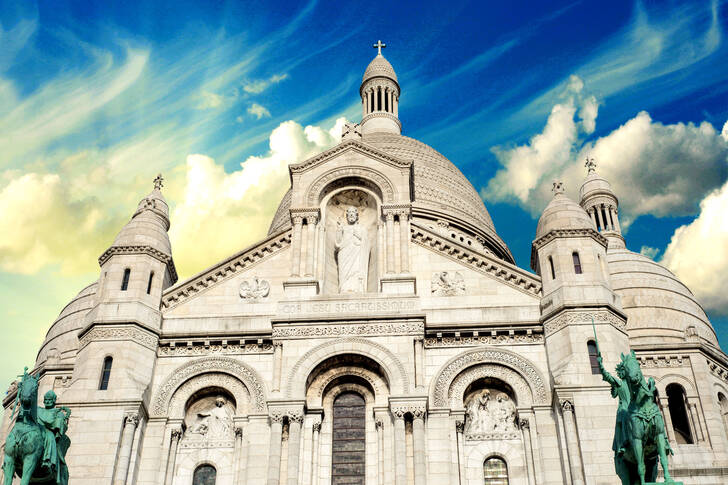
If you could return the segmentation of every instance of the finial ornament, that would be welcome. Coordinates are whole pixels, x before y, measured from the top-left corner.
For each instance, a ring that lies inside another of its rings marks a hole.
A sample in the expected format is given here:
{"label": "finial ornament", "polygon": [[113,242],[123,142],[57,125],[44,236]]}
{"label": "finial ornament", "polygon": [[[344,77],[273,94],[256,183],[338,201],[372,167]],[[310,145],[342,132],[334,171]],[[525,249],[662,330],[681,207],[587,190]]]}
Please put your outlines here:
{"label": "finial ornament", "polygon": [[386,44],[382,43],[381,40],[377,40],[379,41],[375,44],[373,44],[373,47],[378,49],[378,55],[382,56],[381,55],[381,50],[382,48],[386,48]]}
{"label": "finial ornament", "polygon": [[554,194],[554,196],[565,193],[564,192],[564,185],[562,181],[554,181],[553,184],[552,191]]}
{"label": "finial ornament", "polygon": [[154,189],[159,190],[163,187],[163,180],[164,180],[161,173],[156,176],[156,177],[153,182],[154,186]]}
{"label": "finial ornament", "polygon": [[585,167],[587,168],[589,174],[590,173],[595,172],[596,167],[597,165],[595,160],[592,156],[591,158],[587,156],[586,159]]}

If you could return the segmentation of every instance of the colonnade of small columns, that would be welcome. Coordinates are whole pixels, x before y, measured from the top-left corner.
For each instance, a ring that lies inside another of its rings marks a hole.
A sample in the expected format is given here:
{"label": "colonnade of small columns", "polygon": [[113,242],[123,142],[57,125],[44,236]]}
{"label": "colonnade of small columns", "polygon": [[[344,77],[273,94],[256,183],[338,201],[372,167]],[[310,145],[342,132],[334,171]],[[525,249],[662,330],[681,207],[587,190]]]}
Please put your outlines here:
{"label": "colonnade of small columns", "polygon": [[600,231],[612,231],[621,232],[618,217],[618,210],[614,205],[608,204],[597,204],[586,208],[587,212],[590,216],[595,226]]}
{"label": "colonnade of small columns", "polygon": [[362,91],[362,95],[363,117],[374,112],[386,112],[398,117],[398,105],[399,91],[393,86],[370,86]]}
{"label": "colonnade of small columns", "polygon": [[[409,241],[410,237],[410,220],[411,209],[409,205],[390,205],[382,207],[377,229],[377,238],[376,253],[371,256],[376,258],[379,276],[410,273]],[[291,219],[293,228],[292,241],[292,263],[291,276],[298,277],[324,279],[326,251],[326,237],[324,228],[320,226],[320,212],[318,208],[312,209],[291,210]]]}

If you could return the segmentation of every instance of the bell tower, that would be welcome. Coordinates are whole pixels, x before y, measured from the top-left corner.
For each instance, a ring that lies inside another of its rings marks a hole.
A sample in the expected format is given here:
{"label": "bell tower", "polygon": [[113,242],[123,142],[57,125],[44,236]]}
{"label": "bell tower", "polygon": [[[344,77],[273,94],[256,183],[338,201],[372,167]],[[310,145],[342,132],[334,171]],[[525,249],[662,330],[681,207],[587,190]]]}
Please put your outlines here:
{"label": "bell tower", "polygon": [[395,71],[392,66],[382,54],[382,49],[387,46],[381,40],[372,46],[378,49],[378,54],[369,64],[364,74],[360,89],[360,94],[362,102],[362,117],[361,128],[363,136],[369,133],[380,132],[401,134],[401,123],[398,117],[398,109],[400,93],[400,88]]}

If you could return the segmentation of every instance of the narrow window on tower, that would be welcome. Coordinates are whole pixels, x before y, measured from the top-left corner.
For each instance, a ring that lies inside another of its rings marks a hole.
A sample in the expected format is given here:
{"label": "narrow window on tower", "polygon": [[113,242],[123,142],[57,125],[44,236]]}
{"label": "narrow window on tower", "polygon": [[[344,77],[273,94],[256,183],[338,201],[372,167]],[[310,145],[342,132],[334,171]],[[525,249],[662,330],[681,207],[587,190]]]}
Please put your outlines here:
{"label": "narrow window on tower", "polygon": [[572,255],[573,262],[574,266],[574,270],[576,274],[582,274],[582,268],[579,255],[577,252],[573,252]]}
{"label": "narrow window on tower", "polygon": [[130,275],[130,268],[126,268],[124,271],[122,283],[121,287],[121,291],[126,291],[128,288],[129,281]]}
{"label": "narrow window on tower", "polygon": [[551,274],[551,278],[554,279],[555,279],[555,270],[553,260],[551,256],[549,256],[548,260],[549,262]]}
{"label": "narrow window on tower", "polygon": [[107,390],[109,382],[112,365],[113,360],[111,356],[107,356],[104,360],[103,365],[101,377],[100,379],[99,390]]}
{"label": "narrow window on tower", "polygon": [[149,276],[147,290],[147,294],[150,294],[152,286],[154,276],[154,272],[152,271]]}
{"label": "narrow window on tower", "polygon": [[597,347],[595,341],[591,340],[587,342],[587,346],[589,358],[591,369],[591,373],[597,375],[601,373],[599,366],[598,359],[597,361],[598,356],[598,352]]}

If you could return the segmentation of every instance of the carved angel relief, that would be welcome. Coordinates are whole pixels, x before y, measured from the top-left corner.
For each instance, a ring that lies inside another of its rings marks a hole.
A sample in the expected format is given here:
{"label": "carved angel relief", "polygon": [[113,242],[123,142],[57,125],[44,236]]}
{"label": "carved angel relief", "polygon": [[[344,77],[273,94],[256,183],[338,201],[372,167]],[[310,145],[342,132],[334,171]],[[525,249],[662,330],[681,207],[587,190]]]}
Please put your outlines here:
{"label": "carved angel relief", "polygon": [[254,301],[268,296],[270,291],[270,283],[266,280],[261,280],[257,277],[255,277],[251,280],[243,281],[240,286],[240,295],[242,299]]}
{"label": "carved angel relief", "polygon": [[433,273],[431,284],[431,291],[433,296],[449,296],[464,295],[466,291],[464,278],[460,272],[445,271]]}

